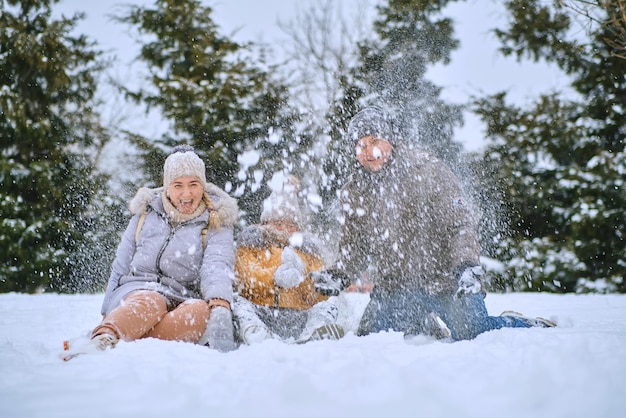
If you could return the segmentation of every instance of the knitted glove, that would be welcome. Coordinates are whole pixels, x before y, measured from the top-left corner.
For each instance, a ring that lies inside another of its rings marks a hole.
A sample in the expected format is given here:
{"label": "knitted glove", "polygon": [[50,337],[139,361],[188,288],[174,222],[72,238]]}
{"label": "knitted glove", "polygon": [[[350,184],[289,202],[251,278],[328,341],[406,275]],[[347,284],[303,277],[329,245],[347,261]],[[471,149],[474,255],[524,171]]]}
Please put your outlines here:
{"label": "knitted glove", "polygon": [[350,280],[344,273],[337,270],[326,270],[328,271],[312,272],[311,271],[310,276],[314,283],[316,291],[327,296],[336,296],[350,284]]}
{"label": "knitted glove", "polygon": [[221,352],[226,352],[234,350],[236,347],[234,340],[234,328],[231,310],[222,306],[215,306],[211,309],[209,319],[207,324],[206,337],[209,347],[217,350]]}
{"label": "knitted glove", "polygon": [[289,288],[297,286],[304,280],[305,265],[301,258],[299,257],[291,247],[284,247],[281,258],[282,264],[275,270],[274,279],[276,285],[283,288]]}
{"label": "knitted glove", "polygon": [[468,267],[463,270],[458,281],[459,286],[456,292],[455,296],[458,297],[465,295],[473,294],[484,293],[481,276],[485,273],[481,266],[471,266],[473,267]]}

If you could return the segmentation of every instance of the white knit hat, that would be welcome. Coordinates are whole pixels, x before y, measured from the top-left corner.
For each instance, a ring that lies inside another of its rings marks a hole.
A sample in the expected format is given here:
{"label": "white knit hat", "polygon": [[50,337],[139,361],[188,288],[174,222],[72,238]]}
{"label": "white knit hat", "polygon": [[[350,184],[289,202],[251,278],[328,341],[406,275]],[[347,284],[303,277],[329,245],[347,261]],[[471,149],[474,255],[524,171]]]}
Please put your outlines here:
{"label": "white knit hat", "polygon": [[289,175],[283,179],[281,187],[273,190],[269,197],[263,203],[263,210],[260,219],[261,223],[264,224],[273,221],[286,220],[293,221],[301,229],[304,223],[304,216],[300,205],[298,201],[298,193],[300,190],[300,182],[294,175]]}
{"label": "white knit hat", "polygon": [[174,148],[169,156],[165,160],[163,172],[163,183],[166,188],[176,179],[180,177],[189,176],[198,178],[202,182],[203,186],[206,184],[206,173],[205,164],[195,152],[194,148],[189,145],[179,145]]}

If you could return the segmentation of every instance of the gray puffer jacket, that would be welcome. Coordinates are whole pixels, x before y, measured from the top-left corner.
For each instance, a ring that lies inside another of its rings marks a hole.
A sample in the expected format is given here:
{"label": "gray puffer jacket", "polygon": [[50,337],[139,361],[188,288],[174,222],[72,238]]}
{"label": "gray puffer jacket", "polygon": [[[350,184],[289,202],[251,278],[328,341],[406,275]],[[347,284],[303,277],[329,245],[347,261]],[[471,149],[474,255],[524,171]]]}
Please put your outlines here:
{"label": "gray puffer jacket", "polygon": [[[203,249],[202,231],[209,221],[209,211],[205,210],[196,218],[173,225],[167,217],[162,200],[163,188],[151,189],[141,187],[129,205],[133,216],[124,232],[116,254],[101,310],[101,314],[107,314],[117,307],[126,295],[135,290],[153,290],[166,296],[170,305],[191,298],[209,300],[217,298],[232,302],[232,285],[234,277],[234,247],[233,228],[237,218],[238,209],[236,200],[213,184],[207,182],[206,193],[213,203],[213,211],[220,227],[208,229],[205,248]],[[147,209],[147,213],[136,240],[136,233],[140,217]]]}
{"label": "gray puffer jacket", "polygon": [[340,207],[343,224],[336,267],[356,279],[367,269],[375,286],[388,291],[407,290],[422,290],[432,294],[454,294],[458,287],[459,274],[465,267],[479,265],[480,251],[476,221],[457,178],[445,163],[425,152],[400,145],[394,147],[392,160],[380,171],[376,173],[360,168],[340,192]]}

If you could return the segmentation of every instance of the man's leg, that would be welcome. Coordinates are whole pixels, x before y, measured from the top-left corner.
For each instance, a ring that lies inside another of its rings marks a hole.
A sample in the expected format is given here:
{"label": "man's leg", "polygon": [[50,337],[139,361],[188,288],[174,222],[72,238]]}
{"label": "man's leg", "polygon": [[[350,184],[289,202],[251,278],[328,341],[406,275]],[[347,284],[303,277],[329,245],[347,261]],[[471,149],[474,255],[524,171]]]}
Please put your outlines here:
{"label": "man's leg", "polygon": [[550,321],[539,319],[528,318],[514,312],[504,313],[500,316],[490,316],[487,311],[483,295],[479,294],[473,294],[471,295],[465,295],[458,298],[451,296],[441,296],[443,309],[442,310],[442,318],[450,328],[454,340],[465,340],[472,339],[481,333],[492,330],[508,328],[548,327],[556,325]]}
{"label": "man's leg", "polygon": [[393,328],[393,323],[389,320],[389,316],[386,308],[387,303],[379,292],[376,292],[376,287],[370,294],[370,300],[367,305],[361,318],[357,332],[358,337],[382,331],[386,331]]}
{"label": "man's leg", "polygon": [[495,325],[490,322],[483,296],[482,294],[474,294],[470,295],[464,295],[458,298],[451,295],[437,295],[435,297],[439,306],[438,311],[439,315],[451,331],[451,336],[453,340],[469,340],[474,338],[481,333],[490,330]]}
{"label": "man's leg", "polygon": [[370,295],[370,300],[361,319],[357,333],[360,336],[378,332],[391,330],[409,335],[430,334],[427,318],[433,310],[433,302],[424,292],[414,291],[383,292],[375,287]]}

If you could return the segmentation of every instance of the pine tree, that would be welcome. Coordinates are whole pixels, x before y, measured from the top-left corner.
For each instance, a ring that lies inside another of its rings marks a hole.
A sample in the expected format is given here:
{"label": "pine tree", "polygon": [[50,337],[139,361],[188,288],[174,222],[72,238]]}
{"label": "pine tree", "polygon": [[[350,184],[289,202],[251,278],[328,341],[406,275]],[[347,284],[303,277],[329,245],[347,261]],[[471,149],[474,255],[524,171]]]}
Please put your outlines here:
{"label": "pine tree", "polygon": [[507,196],[513,215],[511,222],[516,234],[508,241],[503,243],[502,254],[506,256],[508,271],[514,278],[513,287],[517,289],[537,289],[563,292],[578,291],[626,291],[626,248],[623,231],[626,226],[624,182],[626,178],[626,163],[624,149],[626,86],[626,61],[615,53],[615,46],[608,42],[620,29],[612,17],[619,15],[617,2],[585,2],[593,18],[587,32],[576,26],[572,10],[559,1],[550,5],[538,0],[517,0],[505,2],[510,16],[509,27],[495,31],[502,43],[501,51],[507,55],[555,64],[571,78],[571,87],[575,94],[553,93],[542,95],[526,108],[507,103],[505,92],[476,101],[476,109],[487,124],[491,141],[486,158],[499,164],[498,178],[506,185]]}
{"label": "pine tree", "polygon": [[0,292],[12,291],[61,290],[73,275],[72,259],[77,250],[85,246],[87,231],[83,226],[89,222],[91,203],[103,179],[94,172],[93,151],[101,147],[107,138],[91,108],[97,75],[102,68],[98,59],[100,54],[84,36],[75,37],[70,34],[81,16],[51,20],[51,6],[56,1],[40,0],[0,0],[0,192]]}
{"label": "pine tree", "polygon": [[462,124],[462,106],[444,102],[440,97],[441,88],[424,77],[429,66],[439,63],[448,64],[451,54],[458,46],[458,41],[454,39],[452,21],[440,14],[449,1],[416,0],[390,0],[377,6],[377,16],[373,24],[373,35],[358,43],[359,62],[341,77],[342,95],[335,102],[329,115],[333,135],[332,152],[326,167],[329,179],[337,179],[335,184],[330,183],[330,191],[327,195],[332,196],[346,174],[341,172],[346,165],[343,133],[350,118],[362,107],[369,104],[378,104],[385,108],[394,120],[394,125],[404,140],[418,143],[434,152],[460,170],[459,160],[461,145],[453,140],[454,127]]}
{"label": "pine tree", "polygon": [[[352,116],[368,104],[382,105],[394,119],[394,126],[403,139],[428,148],[447,161],[460,174],[468,173],[465,160],[460,158],[461,145],[453,140],[453,129],[462,124],[462,106],[444,102],[440,97],[441,89],[425,78],[427,69],[434,64],[446,64],[459,42],[453,38],[452,20],[442,16],[442,11],[450,1],[415,0],[392,0],[377,3],[375,20],[366,22],[356,16],[359,12],[355,11],[353,20],[336,17],[332,1],[315,1],[316,10],[309,10],[299,26],[289,26],[295,50],[290,55],[300,60],[305,77],[317,71],[323,73],[321,79],[306,86],[318,91],[305,90],[303,97],[318,97],[322,89],[322,102],[329,103],[324,122],[312,121],[311,131],[318,132],[320,137],[329,137],[325,152],[312,177],[318,182],[317,189],[322,197],[324,212],[318,218],[320,232],[335,230],[334,204],[337,192],[349,176],[353,161],[350,148],[345,141],[346,128]],[[301,26],[304,33],[297,32]]]}
{"label": "pine tree", "polygon": [[373,95],[388,107],[395,118],[401,132],[407,139],[418,138],[420,142],[448,161],[456,161],[461,148],[460,144],[453,141],[453,128],[462,124],[462,106],[446,103],[440,99],[441,88],[424,77],[429,66],[439,63],[444,64],[449,63],[451,53],[458,48],[459,42],[453,36],[453,25],[451,19],[442,16],[441,11],[451,1],[413,0],[390,0],[385,4],[378,6],[378,17],[374,24],[374,29],[379,39],[370,39],[360,44],[361,65],[356,75],[358,80],[364,83],[363,90],[366,96]]}
{"label": "pine tree", "polygon": [[[297,157],[307,138],[296,137],[293,124],[298,117],[286,109],[287,90],[285,86],[272,78],[273,70],[266,62],[264,51],[258,51],[250,45],[241,45],[221,35],[211,16],[213,11],[197,0],[158,0],[151,6],[131,6],[126,14],[116,17],[118,21],[131,25],[140,34],[141,50],[139,58],[149,69],[149,84],[137,90],[125,89],[128,97],[160,111],[172,123],[173,131],[162,138],[142,138],[134,136],[146,151],[146,158],[157,186],[165,150],[178,143],[190,143],[207,163],[207,179],[240,197],[240,206],[246,219],[258,219],[262,200],[269,192],[264,184],[272,173],[293,162],[292,157]],[[249,152],[260,158],[252,164],[238,161]]]}

